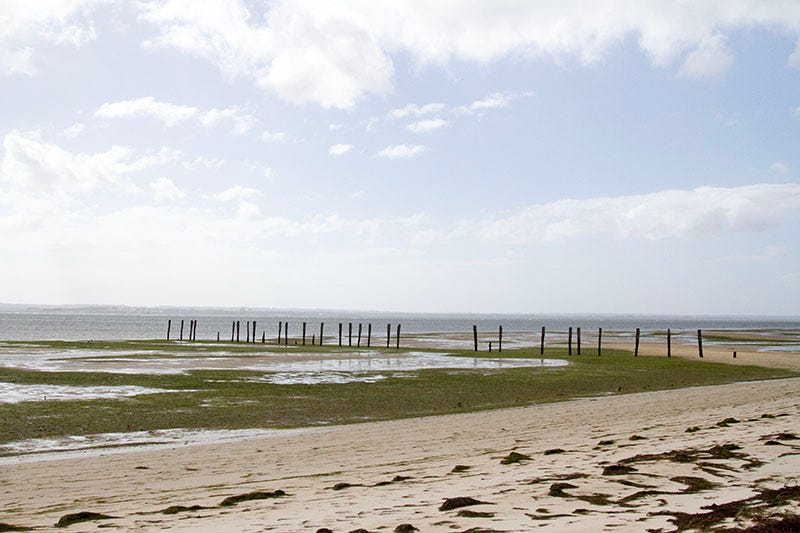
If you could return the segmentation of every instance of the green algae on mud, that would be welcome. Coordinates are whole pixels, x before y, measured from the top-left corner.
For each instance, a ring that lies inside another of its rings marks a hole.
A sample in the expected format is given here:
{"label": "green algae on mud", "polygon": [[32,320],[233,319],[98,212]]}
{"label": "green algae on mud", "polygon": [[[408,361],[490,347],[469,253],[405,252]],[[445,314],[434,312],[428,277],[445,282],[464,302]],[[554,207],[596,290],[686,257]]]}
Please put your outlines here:
{"label": "green algae on mud", "polygon": [[[50,372],[0,367],[0,382],[23,384],[137,386],[163,388],[172,392],[122,398],[75,401],[43,401],[0,404],[0,444],[34,438],[179,428],[214,429],[283,428],[352,423],[503,408],[579,398],[800,376],[792,371],[663,357],[635,357],[622,350],[604,350],[601,358],[588,348],[579,356],[568,356],[564,348],[547,348],[544,357],[566,359],[571,363],[565,367],[498,368],[486,369],[431,369],[392,373],[375,382],[296,384],[276,384],[257,380],[264,372],[238,370],[190,370],[182,374],[121,374],[102,372]],[[52,349],[80,349],[90,345],[92,350],[116,352],[127,350],[152,350],[196,353],[201,350],[264,354],[286,349],[275,345],[215,343],[169,343],[165,341],[106,341],[87,343],[49,341],[38,343],[13,343]],[[414,350],[465,357],[540,358],[538,348],[506,349],[500,353],[474,352],[470,350]],[[303,346],[304,351],[351,353],[357,348],[329,346]],[[397,350],[373,347],[368,350],[390,355]]]}

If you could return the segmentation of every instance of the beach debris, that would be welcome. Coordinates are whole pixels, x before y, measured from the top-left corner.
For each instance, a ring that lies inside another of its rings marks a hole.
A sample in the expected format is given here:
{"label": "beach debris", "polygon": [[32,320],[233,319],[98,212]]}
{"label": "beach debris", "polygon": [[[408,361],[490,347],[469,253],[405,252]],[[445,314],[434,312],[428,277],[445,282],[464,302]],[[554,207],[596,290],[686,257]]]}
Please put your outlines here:
{"label": "beach debris", "polygon": [[458,517],[471,518],[491,518],[495,516],[495,512],[484,512],[474,511],[466,509],[458,511],[457,515]]}
{"label": "beach debris", "polygon": [[702,429],[698,426],[691,426],[684,431],[687,433],[693,433],[701,430]]}
{"label": "beach debris", "polygon": [[644,440],[647,438],[637,434],[635,434],[628,438],[629,441],[635,441]]}
{"label": "beach debris", "polygon": [[737,419],[732,417],[729,417],[719,422],[717,422],[716,426],[721,427],[727,427],[733,424],[741,423],[739,422],[741,421]]}
{"label": "beach debris", "polygon": [[24,531],[29,531],[33,529],[29,527],[20,526],[16,526],[11,524],[5,523],[0,522],[0,532]]}
{"label": "beach debris", "polygon": [[482,501],[469,497],[457,497],[445,499],[438,509],[440,511],[447,511],[463,507],[478,505],[491,505],[491,503]]}
{"label": "beach debris", "polygon": [[347,488],[363,486],[362,484],[353,484],[345,482],[338,482],[329,489],[337,491],[347,489]]}
{"label": "beach debris", "polygon": [[638,470],[633,467],[621,464],[615,464],[607,466],[603,469],[602,475],[607,476],[620,475],[624,475],[636,472]]}
{"label": "beach debris", "polygon": [[408,476],[396,475],[392,480],[388,481],[382,481],[374,484],[373,487],[377,487],[389,485],[396,483],[398,483],[412,479],[412,477]]}
{"label": "beach debris", "polygon": [[287,496],[287,493],[280,489],[273,491],[256,491],[248,493],[227,497],[220,504],[220,506],[225,507],[233,506],[244,501],[268,499],[283,497]]}
{"label": "beach debris", "polygon": [[406,523],[398,525],[394,530],[394,533],[412,533],[420,530],[413,525]]}
{"label": "beach debris", "polygon": [[532,458],[526,455],[511,451],[511,453],[501,460],[501,465],[517,464],[524,460],[529,460]]}
{"label": "beach debris", "polygon": [[333,533],[333,531],[328,528],[318,528],[315,533]]}
{"label": "beach debris", "polygon": [[359,529],[352,530],[347,533],[373,533],[368,530],[363,528],[357,528]]}
{"label": "beach debris", "polygon": [[158,512],[162,514],[170,515],[185,512],[203,510],[208,508],[203,506],[198,505],[186,506],[178,505],[174,505],[166,508]]}
{"label": "beach debris", "polygon": [[565,498],[572,496],[564,492],[565,490],[578,488],[577,486],[569,483],[563,482],[559,482],[551,485],[548,492],[549,496]]}
{"label": "beach debris", "polygon": [[468,465],[463,465],[459,464],[454,467],[453,468],[450,472],[451,473],[460,473],[465,472],[471,469],[472,467]]}
{"label": "beach debris", "polygon": [[67,527],[73,524],[82,522],[100,520],[116,519],[117,517],[94,512],[84,511],[81,512],[68,514],[61,517],[54,527],[60,528]]}
{"label": "beach debris", "polygon": [[786,440],[798,440],[800,439],[797,435],[793,433],[783,432],[784,433],[779,433],[766,435],[761,437],[761,440],[775,440],[779,441]]}
{"label": "beach debris", "polygon": [[[795,485],[776,489],[763,489],[754,496],[740,500],[719,504],[713,504],[701,507],[709,512],[689,513],[673,511],[661,511],[650,513],[651,516],[665,515],[672,516],[670,520],[676,527],[676,533],[688,530],[701,530],[706,531],[720,524],[727,519],[747,515],[755,516],[754,520],[757,524],[752,528],[737,531],[756,531],[773,532],[796,531],[800,522],[800,515],[787,516],[780,514],[778,507],[794,502],[800,502],[800,486]],[[768,511],[778,516],[764,516],[762,513]]]}
{"label": "beach debris", "polygon": [[612,445],[616,442],[613,440],[601,440],[598,442],[598,446],[607,446]]}
{"label": "beach debris", "polygon": [[560,448],[552,448],[554,449],[550,449],[543,451],[544,455],[551,455],[565,453],[565,450],[564,450]]}
{"label": "beach debris", "polygon": [[532,485],[538,484],[546,482],[557,481],[565,481],[589,477],[588,474],[580,473],[571,473],[567,474],[562,474],[553,476],[534,478],[526,482],[525,484]]}

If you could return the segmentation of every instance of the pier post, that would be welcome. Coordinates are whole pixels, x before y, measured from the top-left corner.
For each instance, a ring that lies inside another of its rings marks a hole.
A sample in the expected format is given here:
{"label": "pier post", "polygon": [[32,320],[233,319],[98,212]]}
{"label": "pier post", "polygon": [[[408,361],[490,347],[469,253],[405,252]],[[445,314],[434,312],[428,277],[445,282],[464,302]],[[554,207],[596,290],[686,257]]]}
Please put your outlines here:
{"label": "pier post", "polygon": [[352,347],[352,332],[353,328],[351,327],[353,326],[352,322],[349,322],[348,325],[348,346]]}
{"label": "pier post", "polygon": [[239,343],[240,341],[240,321],[237,320],[236,323],[236,342]]}
{"label": "pier post", "polygon": [[362,331],[362,323],[359,323],[358,326],[357,345],[357,347],[360,347],[361,345]]}
{"label": "pier post", "polygon": [[581,327],[577,327],[577,355],[581,355]]}
{"label": "pier post", "polygon": [[341,323],[339,323],[339,338],[338,343],[340,348],[342,345],[342,334],[343,324]]}
{"label": "pier post", "polygon": [[570,326],[568,329],[568,355],[572,355],[572,332],[573,328]]}
{"label": "pier post", "polygon": [[169,319],[168,322],[167,334],[166,339],[168,342],[170,339],[171,321],[171,319]]}
{"label": "pier post", "polygon": [[477,326],[473,324],[473,335],[474,347],[474,351],[478,352],[478,341]]}
{"label": "pier post", "polygon": [[391,323],[387,324],[387,334],[386,347],[388,348],[390,347],[391,329]]}
{"label": "pier post", "polygon": [[367,345],[368,349],[371,345],[371,337],[372,327],[371,323],[368,323],[367,343]]}
{"label": "pier post", "polygon": [[545,326],[542,326],[541,330],[540,349],[540,355],[544,355],[545,341],[545,336],[546,330]]}
{"label": "pier post", "polygon": [[287,346],[288,346],[288,333],[289,323],[287,320],[284,325],[284,345]]}
{"label": "pier post", "polygon": [[639,347],[640,341],[640,328],[636,328],[635,335],[635,343],[634,356],[638,356]]}
{"label": "pier post", "polygon": [[598,343],[597,354],[599,358],[601,356],[602,336],[602,327],[601,327],[599,328],[598,329]]}
{"label": "pier post", "polygon": [[251,340],[250,335],[250,321],[247,321],[246,324],[246,343],[250,343]]}
{"label": "pier post", "polygon": [[502,346],[503,328],[501,324],[499,327],[498,347],[498,353],[503,351],[502,350]]}
{"label": "pier post", "polygon": [[281,344],[282,332],[283,321],[281,319],[278,324],[278,333],[277,344],[279,345]]}
{"label": "pier post", "polygon": [[401,324],[399,323],[397,324],[396,337],[396,349],[399,349],[400,347],[400,340]]}
{"label": "pier post", "polygon": [[256,340],[257,332],[257,325],[256,327],[257,321],[255,320],[253,320],[253,324],[252,341],[254,343],[256,343],[257,339]]}
{"label": "pier post", "polygon": [[235,332],[235,321],[232,321],[231,341],[232,342],[234,342]]}
{"label": "pier post", "polygon": [[183,340],[184,321],[185,320],[181,320],[180,335],[179,340]]}
{"label": "pier post", "polygon": [[699,353],[699,358],[703,358],[702,334],[701,329],[698,329],[697,332],[698,347]]}
{"label": "pier post", "polygon": [[307,324],[308,323],[304,322],[302,324],[302,345],[305,346],[306,344],[306,332]]}
{"label": "pier post", "polygon": [[667,358],[671,357],[671,329],[667,328]]}
{"label": "pier post", "polygon": [[323,336],[324,322],[321,322],[320,325],[320,335],[319,339],[320,341],[319,345],[322,346],[323,344]]}

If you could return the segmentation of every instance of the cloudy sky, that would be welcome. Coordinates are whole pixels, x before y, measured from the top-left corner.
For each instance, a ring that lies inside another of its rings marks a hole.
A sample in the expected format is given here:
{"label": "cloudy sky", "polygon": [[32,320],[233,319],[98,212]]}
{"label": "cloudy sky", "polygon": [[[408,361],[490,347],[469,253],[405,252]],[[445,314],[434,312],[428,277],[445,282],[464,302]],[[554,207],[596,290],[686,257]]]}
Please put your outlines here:
{"label": "cloudy sky", "polygon": [[800,302],[800,2],[771,0],[676,1],[376,0],[156,0],[0,0],[0,303],[254,306],[457,312],[752,314],[799,315]]}

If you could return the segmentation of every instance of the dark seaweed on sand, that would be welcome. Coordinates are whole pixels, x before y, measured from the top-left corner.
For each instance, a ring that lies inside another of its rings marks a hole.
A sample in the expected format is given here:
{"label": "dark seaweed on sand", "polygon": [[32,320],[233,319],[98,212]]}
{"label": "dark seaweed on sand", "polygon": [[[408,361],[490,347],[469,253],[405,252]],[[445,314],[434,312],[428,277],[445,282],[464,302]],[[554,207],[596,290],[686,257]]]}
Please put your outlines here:
{"label": "dark seaweed on sand", "polygon": [[84,511],[65,515],[64,514],[55,525],[55,527],[60,528],[67,527],[76,523],[89,521],[113,519],[117,517],[94,512]]}
{"label": "dark seaweed on sand", "polygon": [[244,501],[268,499],[283,497],[288,495],[283,490],[279,489],[274,491],[258,491],[232,496],[225,498],[219,505],[223,507],[233,506]]}
{"label": "dark seaweed on sand", "polygon": [[439,507],[439,511],[447,511],[463,507],[476,505],[489,504],[488,502],[484,502],[470,497],[458,497],[454,498],[450,498],[446,499]]}

